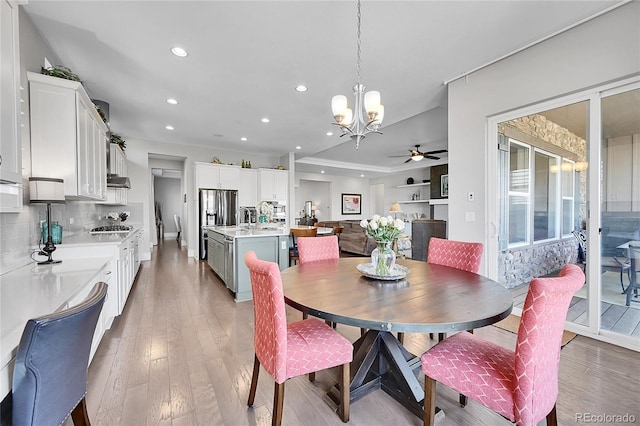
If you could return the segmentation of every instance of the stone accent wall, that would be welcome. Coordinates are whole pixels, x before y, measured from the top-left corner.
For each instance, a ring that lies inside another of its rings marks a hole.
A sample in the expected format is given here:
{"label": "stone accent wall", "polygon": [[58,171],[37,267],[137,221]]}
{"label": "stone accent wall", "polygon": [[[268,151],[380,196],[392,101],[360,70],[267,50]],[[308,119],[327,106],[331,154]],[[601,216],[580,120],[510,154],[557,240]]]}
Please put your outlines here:
{"label": "stone accent wall", "polygon": [[579,161],[586,161],[586,141],[571,132],[565,128],[551,121],[547,120],[544,116],[537,114],[532,115],[521,117],[498,125],[498,133],[504,134],[504,127],[509,126],[534,137],[562,148],[577,155]]}
{"label": "stone accent wall", "polygon": [[512,288],[520,285],[527,284],[534,278],[542,276],[561,269],[564,265],[577,262],[578,248],[577,240],[573,237],[545,244],[540,244],[518,248],[508,249],[499,253],[499,260],[498,281],[507,288]]}
{"label": "stone accent wall", "polygon": [[[508,249],[499,253],[499,261],[498,281],[509,288],[528,283],[534,278],[545,275],[558,270],[567,264],[577,262],[578,244],[575,238],[571,237],[558,241],[536,244],[520,248]],[[577,161],[586,161],[586,141],[559,125],[538,114],[527,115],[498,125],[498,133],[503,134],[508,126],[544,142],[552,144],[572,153],[577,157]],[[577,216],[578,224],[586,215],[586,173],[577,173],[580,181],[580,193],[575,195],[579,201],[580,207]]]}

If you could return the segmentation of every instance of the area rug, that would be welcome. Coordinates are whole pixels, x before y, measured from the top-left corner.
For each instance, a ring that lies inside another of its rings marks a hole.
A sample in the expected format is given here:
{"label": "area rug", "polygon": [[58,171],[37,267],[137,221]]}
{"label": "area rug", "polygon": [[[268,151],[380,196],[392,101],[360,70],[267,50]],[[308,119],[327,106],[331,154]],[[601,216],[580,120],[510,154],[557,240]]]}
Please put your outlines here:
{"label": "area rug", "polygon": [[[508,317],[501,321],[492,325],[494,326],[512,333],[517,334],[520,322],[520,317],[515,315],[509,315]],[[561,346],[563,347],[576,337],[576,334],[565,330],[562,337]]]}

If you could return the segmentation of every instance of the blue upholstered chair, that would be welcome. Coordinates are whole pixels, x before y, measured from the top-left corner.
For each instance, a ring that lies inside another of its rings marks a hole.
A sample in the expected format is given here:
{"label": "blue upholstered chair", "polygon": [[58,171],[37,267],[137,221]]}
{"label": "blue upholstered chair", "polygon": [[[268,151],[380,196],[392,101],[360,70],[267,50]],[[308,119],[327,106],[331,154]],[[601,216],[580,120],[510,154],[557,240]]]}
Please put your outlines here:
{"label": "blue upholstered chair", "polygon": [[13,408],[12,413],[12,422],[13,426],[38,425],[61,425],[71,413],[75,426],[90,424],[85,401],[88,363],[94,331],[107,293],[107,283],[100,282],[96,284],[85,300],[78,305],[65,310],[29,320],[25,326],[17,352],[12,385]]}

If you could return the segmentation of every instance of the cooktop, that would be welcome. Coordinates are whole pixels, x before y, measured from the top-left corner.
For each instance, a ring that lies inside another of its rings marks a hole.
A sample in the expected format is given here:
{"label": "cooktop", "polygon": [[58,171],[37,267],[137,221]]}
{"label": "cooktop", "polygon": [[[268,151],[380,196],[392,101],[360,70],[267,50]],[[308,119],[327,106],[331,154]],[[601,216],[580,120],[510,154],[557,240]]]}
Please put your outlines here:
{"label": "cooktop", "polygon": [[131,232],[132,226],[124,225],[108,225],[106,226],[102,226],[94,228],[90,231],[90,234],[97,234],[118,233],[126,233]]}

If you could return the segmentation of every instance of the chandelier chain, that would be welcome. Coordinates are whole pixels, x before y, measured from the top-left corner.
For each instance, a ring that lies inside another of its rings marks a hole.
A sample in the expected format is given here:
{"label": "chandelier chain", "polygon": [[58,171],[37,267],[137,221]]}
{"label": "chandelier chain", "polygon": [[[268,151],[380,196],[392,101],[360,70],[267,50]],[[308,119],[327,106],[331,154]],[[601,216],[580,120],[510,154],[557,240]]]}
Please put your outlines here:
{"label": "chandelier chain", "polygon": [[359,0],[357,2],[357,83],[361,85],[361,4]]}

